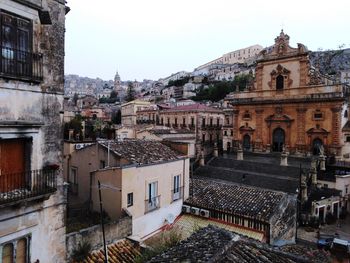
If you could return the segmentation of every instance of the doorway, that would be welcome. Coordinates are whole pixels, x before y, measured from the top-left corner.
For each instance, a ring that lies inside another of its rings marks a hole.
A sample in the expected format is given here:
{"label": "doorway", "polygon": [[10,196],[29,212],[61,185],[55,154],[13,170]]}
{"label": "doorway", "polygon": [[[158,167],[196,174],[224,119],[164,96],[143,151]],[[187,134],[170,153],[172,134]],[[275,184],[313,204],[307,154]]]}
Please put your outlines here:
{"label": "doorway", "polygon": [[251,139],[249,135],[247,133],[245,136],[244,134],[243,141],[243,149],[247,151],[250,150],[251,146]]}
{"label": "doorway", "polygon": [[322,140],[318,138],[317,138],[313,140],[313,155],[319,155],[320,153],[320,148],[323,144]]}
{"label": "doorway", "polygon": [[281,128],[276,128],[273,132],[273,142],[272,147],[273,145],[273,151],[278,152],[282,152],[285,142],[285,133],[283,129]]}

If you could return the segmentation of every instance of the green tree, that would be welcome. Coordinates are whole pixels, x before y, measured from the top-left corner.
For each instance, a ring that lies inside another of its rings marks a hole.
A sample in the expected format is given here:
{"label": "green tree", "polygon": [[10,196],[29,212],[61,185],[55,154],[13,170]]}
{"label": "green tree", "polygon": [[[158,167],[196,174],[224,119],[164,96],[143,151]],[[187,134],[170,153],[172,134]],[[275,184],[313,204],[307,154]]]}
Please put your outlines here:
{"label": "green tree", "polygon": [[73,130],[73,135],[75,139],[78,134],[81,139],[82,137],[82,117],[79,115],[77,115],[71,120],[67,123],[65,123],[64,128],[64,137],[65,139],[69,139],[69,130]]}
{"label": "green tree", "polygon": [[131,101],[135,99],[135,92],[134,87],[132,82],[129,82],[128,84],[127,93],[125,99],[127,102]]}

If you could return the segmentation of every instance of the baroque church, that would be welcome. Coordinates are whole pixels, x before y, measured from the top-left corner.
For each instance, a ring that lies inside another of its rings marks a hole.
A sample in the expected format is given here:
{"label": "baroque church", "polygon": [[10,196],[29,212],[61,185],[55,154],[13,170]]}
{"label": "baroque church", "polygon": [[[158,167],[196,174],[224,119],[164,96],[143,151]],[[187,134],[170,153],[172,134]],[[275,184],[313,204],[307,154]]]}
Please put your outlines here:
{"label": "baroque church", "polygon": [[232,92],[225,99],[225,103],[229,109],[229,116],[233,125],[231,140],[227,142],[223,149],[242,145],[245,150],[261,151],[268,152],[272,151],[279,152],[285,150],[295,154],[319,154],[320,149],[324,150],[327,155],[332,155],[338,158],[349,158],[350,148],[350,124],[348,120],[348,98],[349,87],[336,82],[328,76],[320,74],[316,65],[312,65],[309,56],[309,50],[302,44],[298,44],[296,49],[289,46],[289,36],[282,31],[276,38],[274,45],[261,51],[257,60],[254,82],[243,92]]}

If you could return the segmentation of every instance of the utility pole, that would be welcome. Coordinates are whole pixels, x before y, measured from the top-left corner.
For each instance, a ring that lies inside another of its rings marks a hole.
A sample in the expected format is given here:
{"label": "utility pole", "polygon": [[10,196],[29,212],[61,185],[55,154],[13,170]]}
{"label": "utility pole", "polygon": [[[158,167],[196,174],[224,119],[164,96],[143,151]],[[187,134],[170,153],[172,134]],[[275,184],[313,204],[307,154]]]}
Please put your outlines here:
{"label": "utility pole", "polygon": [[103,218],[103,211],[102,204],[101,189],[101,185],[99,179],[98,181],[99,198],[100,206],[100,213],[101,223],[103,238],[104,254],[105,259],[105,263],[108,263],[108,254],[107,249],[105,236],[105,232]]}

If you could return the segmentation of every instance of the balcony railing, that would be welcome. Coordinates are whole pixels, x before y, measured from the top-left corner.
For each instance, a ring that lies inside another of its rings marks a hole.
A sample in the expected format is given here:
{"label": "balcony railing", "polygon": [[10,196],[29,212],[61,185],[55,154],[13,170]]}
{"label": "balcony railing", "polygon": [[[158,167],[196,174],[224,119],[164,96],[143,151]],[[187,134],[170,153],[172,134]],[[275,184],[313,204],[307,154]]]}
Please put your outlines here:
{"label": "balcony railing", "polygon": [[174,189],[171,191],[172,196],[172,200],[173,202],[175,201],[183,198],[183,187],[179,187]]}
{"label": "balcony railing", "polygon": [[0,206],[7,205],[20,201],[34,198],[49,194],[56,192],[57,188],[57,170],[51,170],[46,169],[42,170],[34,170],[22,173],[2,174],[0,176]]}
{"label": "balcony railing", "polygon": [[153,197],[147,200],[145,200],[145,213],[147,213],[157,209],[160,208],[160,194],[159,196]]}
{"label": "balcony railing", "polygon": [[21,79],[25,80],[38,82],[43,79],[43,58],[42,54],[29,52],[11,48],[0,46],[1,53],[0,60],[0,77],[6,77],[16,79]]}

